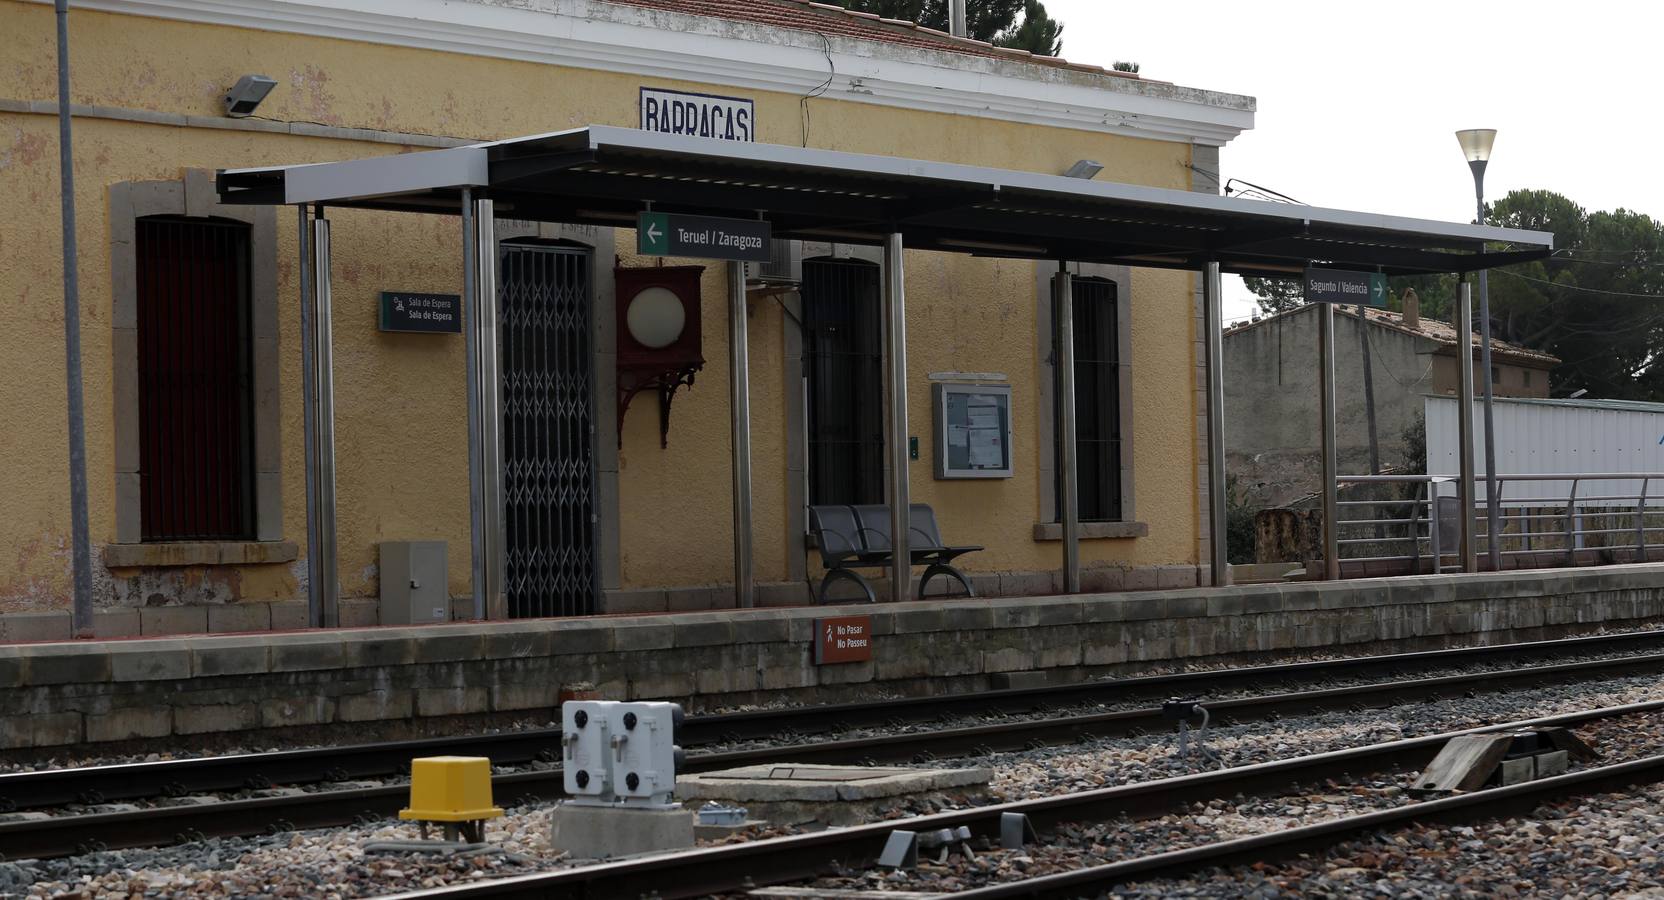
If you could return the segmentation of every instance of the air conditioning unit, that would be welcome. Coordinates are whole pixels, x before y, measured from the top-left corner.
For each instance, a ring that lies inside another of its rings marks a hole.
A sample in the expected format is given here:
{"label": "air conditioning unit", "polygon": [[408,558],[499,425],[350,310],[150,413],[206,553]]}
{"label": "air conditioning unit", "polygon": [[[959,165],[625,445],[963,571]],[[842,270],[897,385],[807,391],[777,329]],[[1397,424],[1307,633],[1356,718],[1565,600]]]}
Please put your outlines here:
{"label": "air conditioning unit", "polygon": [[752,262],[746,263],[746,277],[748,284],[758,284],[770,286],[792,286],[799,283],[798,266],[799,251],[797,242],[786,239],[772,239],[771,244],[771,259],[768,263]]}

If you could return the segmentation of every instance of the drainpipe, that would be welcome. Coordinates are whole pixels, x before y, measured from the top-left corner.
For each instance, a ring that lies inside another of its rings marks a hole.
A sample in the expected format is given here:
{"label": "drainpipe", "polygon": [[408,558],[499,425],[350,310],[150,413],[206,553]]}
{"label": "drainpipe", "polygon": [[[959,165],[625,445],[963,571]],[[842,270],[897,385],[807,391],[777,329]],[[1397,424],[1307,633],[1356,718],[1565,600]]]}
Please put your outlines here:
{"label": "drainpipe", "polygon": [[93,608],[86,461],[76,233],[71,132],[71,99],[69,91],[67,0],[55,0],[56,21],[61,204],[69,466],[72,557],[72,625],[75,638],[93,638]]}

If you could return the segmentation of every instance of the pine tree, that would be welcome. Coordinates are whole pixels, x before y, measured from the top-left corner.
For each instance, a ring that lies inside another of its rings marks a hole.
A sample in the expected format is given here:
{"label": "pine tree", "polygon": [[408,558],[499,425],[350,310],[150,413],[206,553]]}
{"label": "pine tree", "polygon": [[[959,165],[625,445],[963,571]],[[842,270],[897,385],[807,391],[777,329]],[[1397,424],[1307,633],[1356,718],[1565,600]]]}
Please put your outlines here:
{"label": "pine tree", "polygon": [[[1040,0],[967,0],[967,30],[970,37],[1005,47],[1026,50],[1039,55],[1056,56],[1061,50],[1062,24],[1050,18]],[[833,0],[844,7],[889,18],[911,21],[943,31],[949,30],[947,0]]]}

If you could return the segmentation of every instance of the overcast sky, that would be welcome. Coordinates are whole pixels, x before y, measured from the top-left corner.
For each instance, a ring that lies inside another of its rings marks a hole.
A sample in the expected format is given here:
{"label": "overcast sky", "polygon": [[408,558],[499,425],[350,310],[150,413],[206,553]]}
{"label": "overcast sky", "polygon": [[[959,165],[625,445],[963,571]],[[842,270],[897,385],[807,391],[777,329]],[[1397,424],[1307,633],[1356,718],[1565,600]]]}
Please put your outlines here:
{"label": "overcast sky", "polygon": [[[1655,161],[1664,143],[1664,116],[1657,113],[1664,63],[1664,3],[1588,0],[1578,3],[1397,0],[1391,3],[1196,0],[1186,4],[1045,0],[1049,13],[1065,24],[1063,56],[1106,66],[1117,60],[1137,61],[1145,78],[1257,97],[1256,127],[1221,150],[1223,175],[1261,184],[1308,204],[1456,221],[1473,219],[1472,179],[1452,133],[1460,128],[1495,127],[1499,133],[1484,185],[1489,199],[1522,187],[1555,190],[1590,210],[1623,207],[1664,219],[1664,191]],[[1251,297],[1233,278],[1226,290],[1226,317],[1241,317],[1253,309]]]}

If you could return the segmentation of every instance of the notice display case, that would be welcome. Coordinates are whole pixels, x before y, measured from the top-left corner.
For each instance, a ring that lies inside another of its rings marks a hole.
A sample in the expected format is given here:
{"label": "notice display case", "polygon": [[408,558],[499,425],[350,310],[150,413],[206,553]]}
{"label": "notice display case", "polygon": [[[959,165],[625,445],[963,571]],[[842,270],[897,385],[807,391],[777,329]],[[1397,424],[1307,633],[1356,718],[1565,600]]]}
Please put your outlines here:
{"label": "notice display case", "polygon": [[1007,384],[936,382],[933,386],[933,405],[935,478],[942,479],[1012,478],[1011,387]]}

